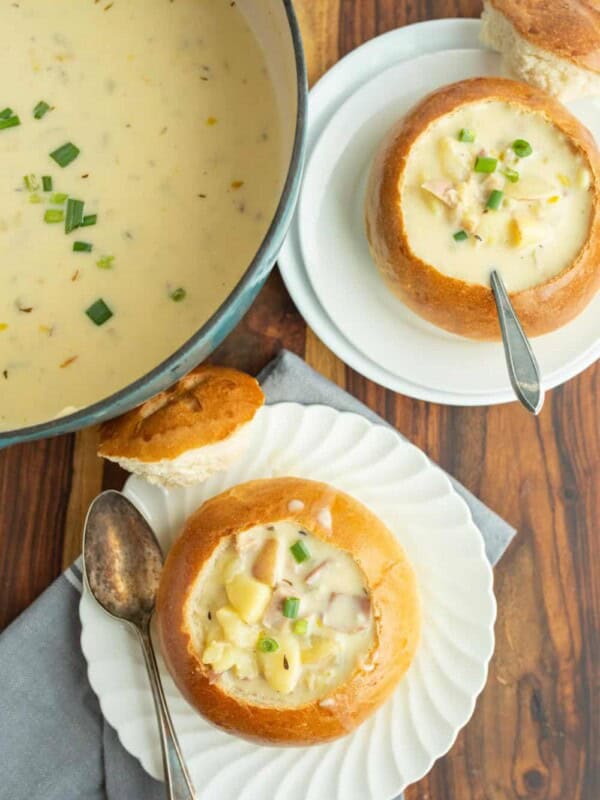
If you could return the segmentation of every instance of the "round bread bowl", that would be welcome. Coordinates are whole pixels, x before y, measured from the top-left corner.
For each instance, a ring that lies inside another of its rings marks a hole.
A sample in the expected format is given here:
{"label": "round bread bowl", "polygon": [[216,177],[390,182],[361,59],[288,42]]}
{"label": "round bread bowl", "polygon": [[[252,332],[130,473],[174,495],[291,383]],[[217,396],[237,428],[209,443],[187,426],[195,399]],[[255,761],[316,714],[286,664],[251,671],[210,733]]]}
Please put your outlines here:
{"label": "round bread bowl", "polygon": [[[163,657],[176,684],[184,696],[202,715],[227,732],[265,744],[290,745],[318,744],[348,734],[386,700],[411,663],[419,640],[420,614],[416,583],[413,571],[396,539],[379,519],[354,498],[326,484],[297,478],[277,478],[249,482],[235,487],[207,501],[188,519],[165,564],[157,600],[157,626]],[[300,706],[272,705],[258,705],[225,692],[194,650],[186,605],[196,581],[223,540],[260,524],[271,524],[283,520],[293,521],[315,536],[351,554],[363,573],[370,593],[375,629],[368,670],[357,666],[347,679],[322,697]],[[289,498],[299,501],[290,512]]]}
{"label": "round bread bowl", "polygon": [[515,81],[499,78],[474,78],[443,87],[426,97],[392,128],[375,155],[368,183],[365,207],[366,232],[372,257],[389,287],[408,307],[430,322],[453,333],[470,338],[490,340],[500,339],[500,331],[492,290],[481,284],[466,282],[443,273],[417,256],[411,248],[402,211],[401,190],[410,151],[416,141],[436,120],[469,104],[493,100],[508,103],[526,111],[539,113],[565,136],[572,150],[581,155],[590,173],[590,189],[592,200],[590,223],[586,241],[570,265],[550,279],[509,295],[527,335],[537,336],[559,328],[578,315],[594,296],[600,286],[600,155],[590,132],[558,102],[541,91]]}

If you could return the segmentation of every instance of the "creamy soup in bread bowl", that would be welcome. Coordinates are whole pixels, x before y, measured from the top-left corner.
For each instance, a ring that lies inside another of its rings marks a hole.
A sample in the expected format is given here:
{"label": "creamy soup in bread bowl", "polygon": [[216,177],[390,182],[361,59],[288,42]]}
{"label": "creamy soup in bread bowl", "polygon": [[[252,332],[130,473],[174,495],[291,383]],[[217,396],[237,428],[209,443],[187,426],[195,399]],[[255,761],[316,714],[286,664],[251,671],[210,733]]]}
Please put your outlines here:
{"label": "creamy soup in bread bowl", "polygon": [[244,14],[230,0],[181,0],[148,4],[142,0],[90,2],[24,0],[0,5],[0,34],[4,71],[0,109],[0,430],[11,430],[48,420],[105,398],[144,375],[187,341],[221,306],[241,278],[264,239],[280,199],[289,155],[282,146],[280,106],[267,59]]}

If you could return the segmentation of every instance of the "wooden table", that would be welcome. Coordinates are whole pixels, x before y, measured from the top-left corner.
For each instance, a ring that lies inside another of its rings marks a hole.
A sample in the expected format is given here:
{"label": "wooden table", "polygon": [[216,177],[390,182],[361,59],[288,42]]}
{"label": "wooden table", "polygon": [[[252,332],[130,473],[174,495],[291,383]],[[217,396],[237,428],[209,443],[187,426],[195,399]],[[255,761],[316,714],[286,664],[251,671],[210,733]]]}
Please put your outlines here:
{"label": "wooden table", "polygon": [[[519,535],[496,570],[496,593],[499,607],[496,650],[486,687],[473,717],[448,756],[440,760],[429,775],[407,792],[407,800],[597,800],[600,796],[600,569],[597,562],[600,520],[600,368],[598,364],[564,386],[549,393],[542,415],[535,420],[514,404],[492,408],[453,408],[417,401],[386,391],[344,366],[304,325],[277,273],[273,274],[247,316],[214,356],[213,360],[255,373],[283,347],[288,347],[383,416],[517,528]],[[82,519],[91,499],[102,487],[121,487],[125,473],[102,465],[95,455],[96,431],[89,431],[0,451],[0,626],[8,624],[79,554]],[[473,0],[296,0],[312,83],[343,54],[386,30],[430,18],[478,15],[481,4]]]}

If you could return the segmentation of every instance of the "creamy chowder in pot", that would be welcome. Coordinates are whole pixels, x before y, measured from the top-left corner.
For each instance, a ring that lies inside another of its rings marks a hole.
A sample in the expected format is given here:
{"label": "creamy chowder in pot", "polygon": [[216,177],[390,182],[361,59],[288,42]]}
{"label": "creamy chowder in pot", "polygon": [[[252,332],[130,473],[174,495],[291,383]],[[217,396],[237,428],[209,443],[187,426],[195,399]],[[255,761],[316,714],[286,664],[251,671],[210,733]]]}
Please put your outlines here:
{"label": "creamy chowder in pot", "polygon": [[502,101],[487,101],[467,105],[438,119],[417,139],[410,152],[400,192],[403,218],[408,240],[414,253],[442,273],[469,283],[488,285],[491,266],[498,268],[509,291],[516,292],[533,287],[552,278],[570,265],[583,246],[588,236],[592,210],[591,175],[586,162],[560,130],[541,114]]}
{"label": "creamy chowder in pot", "polygon": [[226,0],[51,0],[23,0],[0,4],[0,45],[3,56],[3,78],[0,89],[0,430],[37,423],[104,398],[147,372],[184,343],[221,305],[251,262],[272,220],[283,182],[284,170],[278,107],[264,54],[236,4]]}

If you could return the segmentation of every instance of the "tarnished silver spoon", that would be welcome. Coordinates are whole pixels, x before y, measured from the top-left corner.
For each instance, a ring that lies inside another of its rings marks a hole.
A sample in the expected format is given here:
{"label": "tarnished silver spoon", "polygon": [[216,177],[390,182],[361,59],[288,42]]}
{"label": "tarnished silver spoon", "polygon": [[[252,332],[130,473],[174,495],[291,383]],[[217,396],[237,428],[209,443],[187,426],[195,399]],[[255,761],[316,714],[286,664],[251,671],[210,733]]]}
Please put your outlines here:
{"label": "tarnished silver spoon", "polygon": [[502,336],[507,367],[511,383],[518,399],[527,410],[536,415],[540,412],[544,401],[544,391],[541,383],[539,367],[531,345],[520,323],[511,303],[503,281],[497,270],[492,269],[490,276],[490,281],[496,304]]}
{"label": "tarnished silver spoon", "polygon": [[152,530],[142,515],[124,495],[113,490],[103,492],[91,504],[85,523],[83,543],[84,571],[87,586],[98,603],[108,614],[130,626],[138,634],[142,647],[157,715],[162,749],[164,771],[168,800],[195,800],[196,795],[183,758],[172,723],[164,694],[150,634],[150,624],[163,563],[162,551]]}

